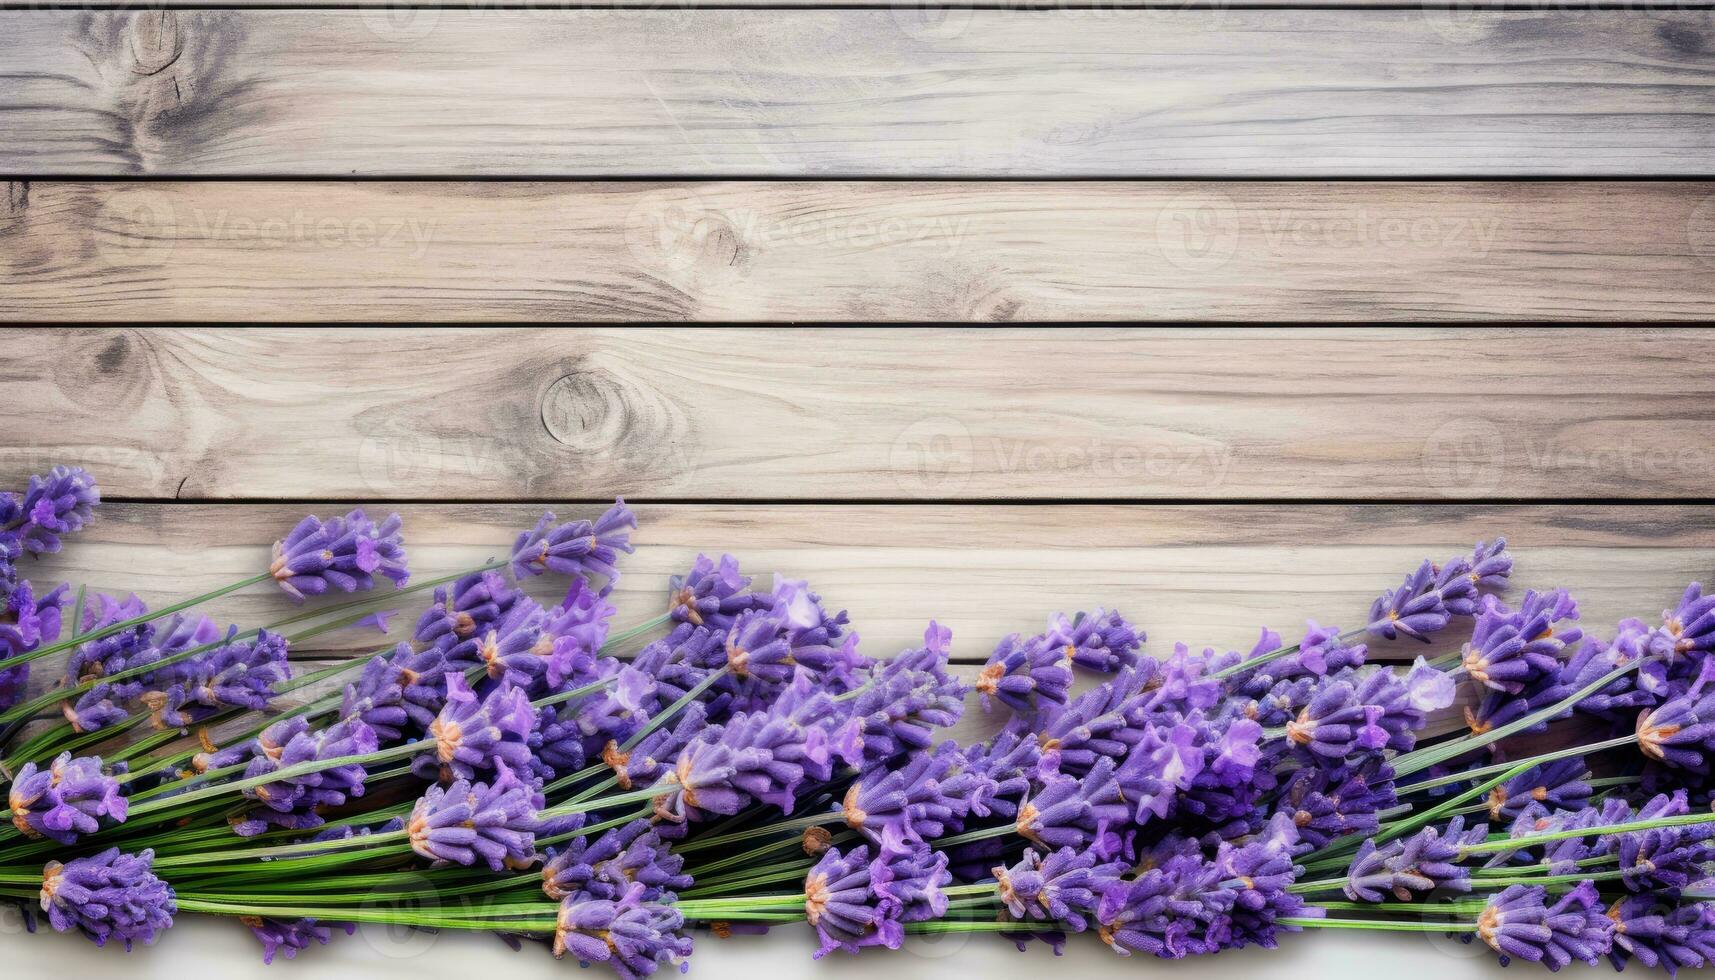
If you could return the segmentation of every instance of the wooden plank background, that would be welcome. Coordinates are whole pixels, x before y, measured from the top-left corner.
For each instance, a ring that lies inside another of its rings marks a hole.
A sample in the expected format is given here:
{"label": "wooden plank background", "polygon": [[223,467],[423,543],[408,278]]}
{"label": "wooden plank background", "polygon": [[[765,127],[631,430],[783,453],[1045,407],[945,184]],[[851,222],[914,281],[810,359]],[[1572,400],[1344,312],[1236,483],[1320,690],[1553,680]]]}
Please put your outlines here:
{"label": "wooden plank background", "polygon": [[1703,182],[847,182],[213,182],[83,183],[13,181],[0,225],[0,316],[27,320],[654,321],[1143,321],[1707,320],[1715,310],[1715,183]]}
{"label": "wooden plank background", "polygon": [[976,10],[922,23],[886,9],[444,10],[432,22],[357,10],[212,10],[106,14],[72,11],[12,11],[0,47],[6,69],[0,173],[81,175],[774,176],[1136,176],[1703,175],[1715,146],[1715,13],[1705,10],[1474,11],[1450,18],[1413,10],[1204,10]]}
{"label": "wooden plank background", "polygon": [[[616,599],[625,622],[659,611],[668,579],[700,551],[737,553],[753,574],[804,577],[852,616],[872,656],[913,644],[930,617],[952,626],[957,670],[972,673],[998,638],[1057,611],[1116,605],[1147,629],[1156,655],[1178,642],[1246,650],[1264,623],[1295,636],[1305,618],[1351,626],[1415,562],[1509,535],[1522,587],[1570,587],[1598,636],[1624,616],[1651,618],[1715,563],[1715,350],[1715,10],[1704,0],[1509,5],[1502,0],[1193,2],[868,4],[607,0],[577,6],[351,0],[176,0],[39,10],[0,0],[0,323],[0,488],[62,461],[90,467],[109,498],[97,523],[28,573],[166,600],[252,573],[298,515],[364,506],[401,511],[416,574],[441,574],[496,554],[545,507],[570,518],[623,493],[642,520]],[[280,595],[256,589],[212,605],[217,619],[264,624],[294,611]],[[379,646],[377,634],[347,631],[300,644],[294,656],[312,665]],[[1366,944],[1366,969],[1425,970],[1422,958]],[[974,711],[954,735],[981,738],[1001,717]],[[1416,645],[1383,644],[1381,659],[1414,656]]]}

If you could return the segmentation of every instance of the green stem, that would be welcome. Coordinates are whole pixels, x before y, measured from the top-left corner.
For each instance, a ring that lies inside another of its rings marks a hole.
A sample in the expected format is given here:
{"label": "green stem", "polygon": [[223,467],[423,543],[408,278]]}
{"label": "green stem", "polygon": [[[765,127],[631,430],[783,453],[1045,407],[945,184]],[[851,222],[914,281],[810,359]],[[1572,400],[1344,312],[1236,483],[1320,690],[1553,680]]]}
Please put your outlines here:
{"label": "green stem", "polygon": [[1430,923],[1405,921],[1286,917],[1277,920],[1280,924],[1305,928],[1339,928],[1360,930],[1438,933],[1458,933],[1475,931],[1475,922]]}
{"label": "green stem", "polygon": [[651,718],[618,747],[623,751],[628,750],[636,746],[644,737],[664,724],[718,681],[729,674],[731,670],[730,664],[712,672],[683,695]]}
{"label": "green stem", "polygon": [[1430,789],[1451,785],[1487,776],[1497,772],[1515,771],[1520,765],[1535,765],[1581,755],[1591,754],[1636,743],[1634,735],[1625,735],[1590,744],[1575,746],[1538,755],[1522,760],[1503,762],[1403,786],[1397,787],[1396,794],[1400,797]]}
{"label": "green stem", "polygon": [[1715,822],[1715,813],[1695,813],[1683,815],[1533,834],[1497,839],[1460,847],[1461,856],[1517,850],[1541,844],[1587,836],[1633,833],[1660,828],[1697,825]]}
{"label": "green stem", "polygon": [[345,756],[311,761],[281,768],[270,773],[188,791],[179,795],[145,801],[131,807],[126,821],[134,821],[137,817],[172,807],[179,806],[345,765],[364,765],[409,756],[433,749],[437,744],[432,740],[423,740],[362,755]]}
{"label": "green stem", "polygon": [[702,838],[695,838],[672,849],[678,854],[687,854],[715,846],[746,840],[803,830],[827,824],[843,822],[845,818],[842,811],[831,811],[791,819],[743,831]]}

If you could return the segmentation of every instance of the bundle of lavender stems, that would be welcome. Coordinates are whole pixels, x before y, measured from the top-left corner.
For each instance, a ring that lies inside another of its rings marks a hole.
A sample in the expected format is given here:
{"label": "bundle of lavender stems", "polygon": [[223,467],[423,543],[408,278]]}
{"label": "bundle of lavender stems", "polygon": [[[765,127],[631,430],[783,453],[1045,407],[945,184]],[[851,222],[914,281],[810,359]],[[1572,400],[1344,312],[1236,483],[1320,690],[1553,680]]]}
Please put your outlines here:
{"label": "bundle of lavender stems", "polygon": [[[264,960],[294,955],[365,923],[493,933],[635,979],[690,957],[694,936],[810,928],[824,953],[899,946],[908,933],[994,932],[1024,948],[1088,931],[1117,953],[1176,958],[1279,942],[1280,934],[1326,928],[1447,934],[1489,946],[1500,961],[1696,967],[1715,957],[1715,779],[1715,600],[1693,583],[1656,626],[1629,618],[1600,636],[1583,632],[1575,599],[1561,589],[1516,592],[1504,540],[1409,570],[1353,630],[1311,624],[1294,644],[1266,628],[1251,651],[1143,654],[1144,632],[1114,611],[1052,616],[1042,635],[1005,637],[970,686],[948,670],[949,631],[930,622],[920,647],[872,659],[847,621],[800,580],[756,590],[732,557],[696,559],[650,620],[615,630],[609,595],[636,521],[621,501],[593,521],[541,518],[500,558],[426,582],[409,583],[399,517],[304,517],[253,577],[150,611],[136,598],[33,585],[21,573],[93,519],[99,492],[85,471],[60,466],[0,500],[0,769],[9,785],[0,835],[0,899],[98,944],[150,943],[184,911],[233,918],[256,935]],[[274,587],[311,605],[267,626],[218,625],[196,607],[239,589]],[[335,631],[377,631],[374,652],[299,674],[287,657],[292,646]],[[1470,638],[1456,654],[1399,668],[1367,661],[1370,646],[1396,648],[1454,630]],[[940,734],[971,707],[1004,719],[993,738],[963,746]],[[1465,689],[1464,729],[1430,737],[1429,716],[1446,713]],[[541,575],[564,582],[564,600],[550,608],[520,587]]]}

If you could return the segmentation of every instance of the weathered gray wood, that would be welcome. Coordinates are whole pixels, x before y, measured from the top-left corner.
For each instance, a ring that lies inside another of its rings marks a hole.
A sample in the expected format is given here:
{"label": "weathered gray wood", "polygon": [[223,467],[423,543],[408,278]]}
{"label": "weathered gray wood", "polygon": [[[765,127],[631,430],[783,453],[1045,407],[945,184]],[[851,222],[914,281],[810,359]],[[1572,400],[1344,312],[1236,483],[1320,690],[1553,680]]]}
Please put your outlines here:
{"label": "weathered gray wood", "polygon": [[35,321],[192,320],[470,321],[475,320],[1001,321],[1010,320],[1638,320],[1715,319],[1715,183],[935,182],[519,183],[171,182],[61,183],[16,181],[0,219],[0,319]]}
{"label": "weathered gray wood", "polygon": [[574,175],[1143,175],[1222,176],[1707,174],[1715,144],[1715,48],[1710,11],[1207,10],[969,10],[929,21],[887,10],[438,11],[438,17],[394,19],[387,11],[7,11],[0,37],[0,116],[6,123],[0,171],[13,174]]}
{"label": "weathered gray wood", "polygon": [[0,412],[11,436],[0,447],[0,487],[62,461],[80,461],[98,471],[108,494],[139,498],[603,499],[616,495],[703,500],[1446,498],[1546,497],[1708,498],[1714,478],[1707,433],[1715,401],[1715,351],[1697,329],[1612,330],[1113,328],[661,328],[534,329],[11,330],[0,335]]}

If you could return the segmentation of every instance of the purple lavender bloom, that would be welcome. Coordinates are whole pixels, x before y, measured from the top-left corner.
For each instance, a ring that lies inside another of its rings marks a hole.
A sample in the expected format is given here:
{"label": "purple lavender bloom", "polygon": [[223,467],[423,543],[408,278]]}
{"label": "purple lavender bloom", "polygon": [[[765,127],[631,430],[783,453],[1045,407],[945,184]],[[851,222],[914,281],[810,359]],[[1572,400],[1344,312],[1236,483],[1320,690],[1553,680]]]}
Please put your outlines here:
{"label": "purple lavender bloom", "polygon": [[1022,640],[1017,633],[1003,639],[991,655],[974,686],[986,709],[992,697],[1017,712],[1032,713],[1044,706],[1066,704],[1068,689],[1073,680],[1072,663],[1064,647],[1050,647],[1039,636]]}
{"label": "purple lavender bloom", "polygon": [[1640,749],[1648,757],[1676,768],[1702,774],[1709,771],[1708,755],[1715,752],[1715,690],[1704,691],[1704,686],[1715,671],[1715,661],[1708,662],[1698,680],[1684,693],[1639,716],[1635,730]]}
{"label": "purple lavender bloom", "polygon": [[[1619,622],[1616,638],[1607,645],[1586,637],[1569,659],[1560,665],[1560,680],[1568,695],[1592,685],[1616,669],[1646,655],[1650,629],[1637,618]],[[1665,677],[1645,673],[1652,667],[1664,670],[1660,664],[1647,663],[1638,670],[1616,678],[1575,705],[1575,711],[1609,721],[1633,720],[1640,709],[1655,707],[1665,692]]]}
{"label": "purple lavender bloom", "polygon": [[506,614],[451,650],[448,655],[456,659],[473,659],[482,665],[489,679],[522,689],[531,697],[542,697],[551,693],[569,677],[588,670],[593,658],[577,639],[558,637],[547,630],[548,613],[532,600],[522,597]]}
{"label": "purple lavender bloom", "polygon": [[[67,590],[63,585],[38,598],[30,582],[17,579],[5,563],[0,560],[0,662],[58,640],[61,628],[62,607]],[[0,710],[10,708],[23,698],[28,686],[30,663],[0,670]]]}
{"label": "purple lavender bloom", "polygon": [[661,696],[655,677],[634,665],[616,665],[614,680],[600,695],[581,706],[577,718],[581,731],[597,746],[609,741],[625,739],[646,724],[658,709],[671,702]]}
{"label": "purple lavender bloom", "polygon": [[1363,643],[1349,643],[1342,639],[1342,631],[1337,626],[1323,627],[1309,620],[1307,630],[1299,645],[1299,653],[1283,659],[1281,666],[1274,669],[1281,676],[1292,676],[1282,672],[1293,669],[1318,677],[1361,666],[1366,662],[1367,648]]}
{"label": "purple lavender bloom", "polygon": [[682,873],[684,858],[670,851],[668,844],[653,832],[651,821],[643,818],[610,830],[595,838],[581,837],[573,841],[566,850],[553,854],[542,869],[544,894],[557,901],[581,894],[591,898],[620,899],[634,884],[644,886],[639,898],[646,902],[672,902],[676,893],[690,887],[693,883],[690,876]]}
{"label": "purple lavender bloom", "polygon": [[[234,830],[241,836],[253,836],[274,827],[286,829],[311,829],[324,823],[317,808],[344,804],[349,797],[362,796],[367,773],[361,765],[349,763],[269,782],[243,791],[245,796],[262,804],[235,821]],[[323,730],[310,731],[300,716],[273,725],[257,739],[257,751],[245,768],[245,779],[262,777],[301,764],[372,753],[378,748],[375,733],[360,721],[343,720]]]}
{"label": "purple lavender bloom", "polygon": [[600,652],[607,640],[616,608],[580,577],[573,579],[566,596],[559,606],[547,610],[543,630],[555,638],[556,649],[547,676],[549,687],[557,692],[567,685],[580,686],[596,679]]}
{"label": "purple lavender bloom", "polygon": [[[840,750],[835,728],[846,723],[841,707],[821,689],[808,672],[801,670],[766,711],[733,717],[727,724],[722,740],[740,754],[731,785],[755,799],[790,813],[796,806],[796,794],[804,782],[821,783],[831,778],[833,761]],[[855,748],[847,748],[852,753],[846,762],[858,762]]]}
{"label": "purple lavender bloom", "polygon": [[139,700],[151,711],[151,722],[156,729],[183,728],[205,720],[227,707],[262,711],[271,703],[278,685],[290,679],[287,640],[282,635],[260,630],[255,638],[235,641],[236,627],[232,627],[225,644],[206,654],[186,662],[186,676],[157,690],[144,691]]}
{"label": "purple lavender bloom", "polygon": [[1612,945],[1607,955],[1617,970],[1633,959],[1649,968],[1661,967],[1672,977],[1682,968],[1695,969],[1715,961],[1715,906],[1707,902],[1675,904],[1672,897],[1652,893],[1621,897],[1606,913],[1612,924]]}
{"label": "purple lavender bloom", "polygon": [[1379,828],[1377,813],[1395,804],[1391,771],[1376,766],[1331,768],[1307,767],[1296,770],[1288,779],[1277,806],[1277,812],[1288,817],[1298,831],[1301,842],[1316,850],[1325,847],[1333,840],[1351,835],[1372,834]]}
{"label": "purple lavender bloom", "polygon": [[140,685],[135,683],[117,684],[102,683],[95,686],[77,697],[75,701],[61,702],[61,712],[75,733],[93,732],[113,725],[130,716],[126,707],[140,690]]}
{"label": "purple lavender bloom", "polygon": [[[601,760],[612,769],[618,785],[623,790],[652,784],[670,769],[682,750],[695,738],[709,728],[706,710],[700,702],[690,702],[671,726],[663,726],[649,733],[629,749],[621,750],[617,741],[610,740],[601,752]],[[559,766],[555,771],[574,771],[578,766]],[[539,758],[546,749],[538,751]]]}
{"label": "purple lavender bloom", "polygon": [[[1567,686],[1561,674],[1555,673],[1538,678],[1517,695],[1489,690],[1474,711],[1468,704],[1464,708],[1466,721],[1472,732],[1478,734],[1486,733],[1496,727],[1503,726],[1563,701],[1575,692]],[[1517,734],[1534,734],[1546,731],[1551,722],[1564,719],[1572,713],[1568,709],[1552,717],[1541,720],[1522,730]]]}
{"label": "purple lavender bloom", "polygon": [[730,629],[736,617],[749,610],[772,608],[774,598],[771,594],[747,591],[752,579],[740,573],[738,561],[732,555],[722,555],[718,563],[699,553],[689,572],[683,576],[674,576],[670,581],[669,614],[675,622],[704,626],[716,631]]}
{"label": "purple lavender bloom", "polygon": [[1427,827],[1408,837],[1391,841],[1378,847],[1373,839],[1366,839],[1353,857],[1343,890],[1351,901],[1378,902],[1386,900],[1385,891],[1400,901],[1408,901],[1436,890],[1463,892],[1470,891],[1469,870],[1458,865],[1462,846],[1487,839],[1487,826],[1481,823],[1466,831],[1462,817],[1454,817],[1443,828]]}
{"label": "purple lavender bloom", "polygon": [[450,647],[472,637],[488,625],[500,619],[523,595],[498,572],[490,570],[465,576],[450,585],[434,589],[434,600],[418,620],[413,636],[413,646],[419,650],[435,647]]}
{"label": "purple lavender bloom", "polygon": [[549,571],[568,576],[602,575],[607,581],[599,594],[606,596],[620,578],[616,565],[619,553],[631,553],[634,549],[629,540],[629,531],[638,527],[635,517],[622,500],[617,500],[597,521],[577,520],[557,525],[551,512],[544,514],[534,529],[520,534],[513,548],[510,565],[514,578],[519,580]]}
{"label": "purple lavender bloom", "polygon": [[[67,682],[74,685],[110,676],[138,663],[137,656],[147,649],[154,634],[154,624],[146,623],[76,646],[68,657]],[[122,601],[101,593],[91,593],[86,598],[79,634],[100,630],[117,623],[143,615],[147,612],[145,604],[133,594]]]}
{"label": "purple lavender bloom", "polygon": [[1054,754],[1061,772],[1074,776],[1084,774],[1102,756],[1122,762],[1143,738],[1149,722],[1138,717],[1136,711],[1152,674],[1126,668],[1109,680],[1072,700],[1062,709],[1044,712],[1037,725],[1031,726],[1022,719],[1015,719],[1011,726],[1016,730],[1038,729],[1042,752]]}
{"label": "purple lavender bloom", "polygon": [[1715,594],[1704,596],[1700,583],[1693,582],[1688,587],[1676,608],[1663,613],[1664,629],[1652,642],[1652,650],[1670,661],[1687,657],[1694,653],[1715,649]]}
{"label": "purple lavender bloom", "polygon": [[324,595],[330,588],[349,593],[372,589],[377,572],[402,587],[409,578],[400,532],[401,518],[392,513],[378,526],[359,508],[344,516],[324,522],[313,515],[306,516],[285,539],[275,543],[269,572],[287,594],[300,603],[308,595]]}
{"label": "purple lavender bloom", "polygon": [[962,716],[967,687],[945,671],[951,631],[931,621],[925,633],[925,646],[906,651],[872,669],[870,678],[851,703],[850,716],[858,721],[859,746],[866,764],[928,747],[935,741],[935,729],[953,726]]}
{"label": "purple lavender bloom", "polygon": [[1490,597],[1477,618],[1471,641],[1462,649],[1461,664],[1472,679],[1492,689],[1511,694],[1520,693],[1527,685],[1561,670],[1559,655],[1565,647],[1580,640],[1583,634],[1576,626],[1568,627],[1558,625],[1579,619],[1576,604],[1564,590],[1554,590],[1546,593],[1527,592],[1518,611],[1510,611]]}
{"label": "purple lavender bloom", "polygon": [[1018,806],[1029,791],[1042,763],[1042,752],[1038,739],[1028,732],[1004,730],[986,742],[973,744],[965,749],[965,767],[973,773],[978,774],[991,789],[987,804],[991,814],[1009,820],[1016,818]]}
{"label": "purple lavender bloom", "polygon": [[842,854],[838,849],[830,848],[807,875],[804,890],[807,921],[815,928],[821,945],[814,957],[818,959],[837,948],[856,954],[862,947],[880,945],[897,950],[903,938],[903,930],[898,916],[905,910],[901,905],[880,895],[873,886],[873,866],[867,846],[859,846]]}
{"label": "purple lavender bloom", "polygon": [[1104,811],[1098,814],[1098,803],[1105,806],[1119,799],[1118,792],[1106,793],[1114,784],[1114,765],[1111,759],[1100,759],[1084,778],[1076,778],[1055,774],[1045,774],[1036,790],[1019,806],[1015,824],[1015,832],[1046,850],[1055,850],[1065,847],[1088,849],[1112,827],[1122,827],[1130,823],[1123,812],[1116,819]]}
{"label": "purple lavender bloom", "polygon": [[1393,736],[1379,724],[1385,711],[1382,707],[1364,703],[1355,688],[1344,680],[1326,684],[1292,721],[1285,726],[1288,740],[1319,758],[1338,762],[1357,752],[1373,752],[1383,749]]}
{"label": "purple lavender bloom", "polygon": [[878,843],[889,831],[917,839],[933,839],[962,831],[967,815],[987,816],[995,787],[984,774],[964,768],[965,757],[955,742],[947,739],[930,751],[912,754],[896,769],[885,763],[867,769],[848,789],[842,806],[847,825],[863,832]]}
{"label": "purple lavender bloom", "polygon": [[1139,662],[1138,652],[1147,636],[1123,618],[1119,612],[1097,609],[1088,613],[1079,612],[1072,620],[1060,613],[1051,617],[1043,641],[1045,646],[1061,648],[1061,652],[1076,665],[1103,673],[1111,673],[1123,667],[1131,667]]}
{"label": "purple lavender bloom", "polygon": [[683,932],[683,916],[670,906],[641,900],[643,886],[638,884],[619,900],[589,899],[574,895],[561,902],[552,952],[558,958],[570,953],[583,965],[599,961],[612,967],[622,980],[637,980],[652,975],[666,961],[691,955],[692,941]]}
{"label": "purple lavender bloom", "polygon": [[1084,931],[1095,914],[1102,893],[1117,884],[1127,867],[1119,862],[1102,862],[1093,852],[1062,848],[1041,859],[1036,850],[1027,848],[1019,862],[1010,867],[997,867],[992,870],[1000,898],[1014,918],[1056,922],[1076,932]]}
{"label": "purple lavender bloom", "polygon": [[[1513,567],[1513,558],[1507,550],[1506,538],[1497,538],[1492,542],[1479,541],[1467,561],[1468,565],[1467,576],[1479,590],[1499,590],[1507,587]],[[1469,612],[1459,613],[1463,615],[1474,614],[1474,608]]]}
{"label": "purple lavender bloom", "polygon": [[1227,946],[1238,949],[1251,944],[1274,949],[1281,931],[1298,931],[1300,927],[1280,924],[1283,918],[1320,917],[1325,913],[1289,890],[1303,870],[1293,862],[1293,853],[1301,846],[1297,830],[1289,819],[1277,816],[1266,824],[1263,831],[1241,844],[1225,842],[1219,845],[1215,861],[1225,885],[1236,893],[1229,915]]}
{"label": "purple lavender bloom", "polygon": [[[1437,568],[1426,559],[1414,573],[1410,573],[1399,588],[1385,592],[1374,601],[1370,613],[1369,631],[1392,641],[1402,635],[1427,642],[1429,636],[1446,627],[1453,616],[1448,607],[1447,598],[1440,589]],[[1464,580],[1457,575],[1449,580],[1450,586]]]}
{"label": "purple lavender bloom", "polygon": [[[1684,888],[1695,879],[1705,877],[1705,866],[1715,858],[1715,829],[1706,824],[1611,833],[1600,840],[1604,848],[1616,853],[1626,886],[1634,892]],[[1620,820],[1614,822],[1616,832],[1624,823],[1685,815],[1691,813],[1685,790],[1669,794],[1659,794]]]}
{"label": "purple lavender bloom", "polygon": [[[311,917],[289,920],[255,916],[241,916],[238,921],[247,926],[263,947],[263,961],[265,965],[271,964],[277,955],[282,955],[289,961],[313,943],[326,946],[331,938],[331,930]],[[355,931],[355,925],[346,924],[342,927],[351,935]]]}
{"label": "purple lavender bloom", "polygon": [[531,758],[529,741],[536,724],[536,713],[523,689],[502,685],[480,699],[470,690],[461,674],[447,674],[448,695],[445,706],[429,727],[429,733],[436,743],[436,751],[413,756],[413,770],[425,778],[439,778],[445,783],[455,779],[475,780],[499,769],[502,764],[516,770],[527,771]]}
{"label": "purple lavender bloom", "polygon": [[70,752],[63,752],[45,769],[38,769],[35,763],[25,763],[10,785],[8,800],[12,823],[26,837],[36,839],[45,837],[67,845],[75,843],[81,835],[96,833],[100,826],[100,818],[106,817],[116,822],[124,822],[127,811],[127,801],[121,793],[118,780],[104,773],[100,757],[73,758]]}
{"label": "purple lavender bloom", "polygon": [[151,945],[157,933],[170,927],[177,910],[173,890],[151,872],[153,850],[145,850],[131,856],[113,848],[94,855],[74,859],[68,862],[49,861],[44,869],[40,900],[54,930],[61,932],[77,931],[100,946],[112,939],[119,939],[128,951],[136,941]]}
{"label": "purple lavender bloom", "polygon": [[1475,935],[1497,952],[1503,966],[1515,958],[1542,963],[1554,972],[1574,960],[1592,964],[1609,951],[1615,924],[1599,908],[1595,886],[1586,880],[1548,906],[1546,889],[1540,886],[1511,885],[1493,898],[1479,916]]}
{"label": "purple lavender bloom", "polygon": [[534,844],[542,798],[533,785],[523,782],[502,762],[496,764],[497,775],[489,785],[456,778],[448,787],[432,786],[416,802],[406,828],[413,851],[437,864],[454,863],[469,866],[480,860],[494,871],[526,867],[536,860]]}
{"label": "purple lavender bloom", "polygon": [[1590,774],[1582,757],[1571,757],[1537,765],[1491,790],[1488,799],[1490,818],[1496,821],[1516,819],[1528,806],[1535,804],[1554,810],[1578,810],[1585,807],[1594,790],[1584,781]]}
{"label": "purple lavender bloom", "polygon": [[1141,951],[1160,958],[1174,959],[1217,952],[1227,940],[1223,927],[1237,894],[1221,886],[1219,869],[1192,856],[1174,857],[1130,880],[1111,886],[1103,894],[1097,909],[1098,935],[1121,956]]}
{"label": "purple lavender bloom", "polygon": [[45,476],[32,475],[21,499],[12,493],[0,494],[0,532],[5,532],[13,547],[32,553],[56,553],[61,550],[60,535],[79,531],[88,522],[100,500],[99,490],[91,476],[81,468],[56,466]]}
{"label": "purple lavender bloom", "polygon": [[904,923],[934,920],[946,913],[948,900],[942,889],[952,881],[947,869],[948,855],[931,848],[920,839],[908,839],[895,827],[890,827],[882,833],[877,849],[877,856],[871,867],[871,887],[883,903],[891,906],[883,916]]}

